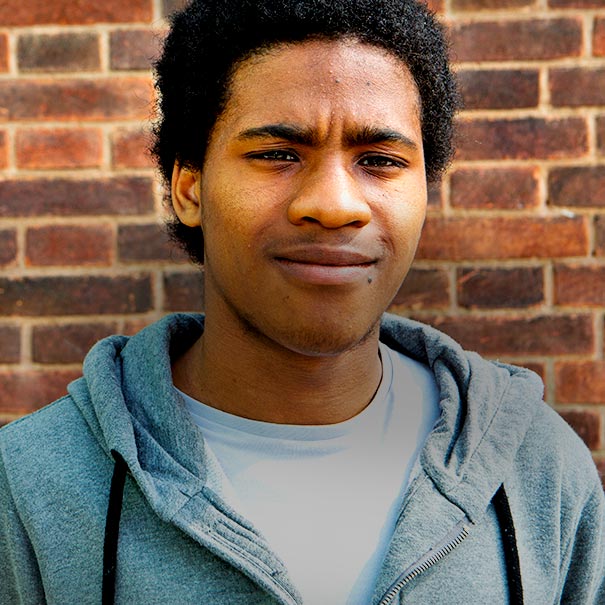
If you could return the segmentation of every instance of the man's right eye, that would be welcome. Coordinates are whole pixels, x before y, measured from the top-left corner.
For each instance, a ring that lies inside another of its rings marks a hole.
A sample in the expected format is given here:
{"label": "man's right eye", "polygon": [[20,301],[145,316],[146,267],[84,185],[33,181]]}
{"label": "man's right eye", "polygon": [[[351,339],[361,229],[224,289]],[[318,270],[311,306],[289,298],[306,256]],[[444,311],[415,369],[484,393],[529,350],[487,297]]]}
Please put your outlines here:
{"label": "man's right eye", "polygon": [[269,161],[282,162],[294,162],[298,161],[298,157],[292,152],[288,150],[277,149],[275,150],[270,150],[259,152],[255,152],[247,154],[249,158],[253,159]]}

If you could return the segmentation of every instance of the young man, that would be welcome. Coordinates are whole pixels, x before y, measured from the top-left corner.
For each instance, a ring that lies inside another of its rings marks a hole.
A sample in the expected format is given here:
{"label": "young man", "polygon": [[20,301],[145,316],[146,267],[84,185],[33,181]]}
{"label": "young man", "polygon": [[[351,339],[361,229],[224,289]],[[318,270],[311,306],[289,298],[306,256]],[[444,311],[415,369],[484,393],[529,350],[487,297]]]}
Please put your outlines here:
{"label": "young man", "polygon": [[96,344],[85,361],[84,377],[70,385],[68,396],[1,431],[0,603],[256,604],[313,605],[605,603],[605,501],[590,454],[574,434],[542,401],[540,380],[526,370],[484,361],[426,325],[383,315],[412,263],[425,215],[427,179],[437,178],[451,156],[452,116],[458,103],[440,28],[422,5],[412,0],[198,0],[175,18],[156,72],[161,106],[155,151],[171,192],[174,235],[205,268],[206,316],[171,316],[130,338],[116,336]]}

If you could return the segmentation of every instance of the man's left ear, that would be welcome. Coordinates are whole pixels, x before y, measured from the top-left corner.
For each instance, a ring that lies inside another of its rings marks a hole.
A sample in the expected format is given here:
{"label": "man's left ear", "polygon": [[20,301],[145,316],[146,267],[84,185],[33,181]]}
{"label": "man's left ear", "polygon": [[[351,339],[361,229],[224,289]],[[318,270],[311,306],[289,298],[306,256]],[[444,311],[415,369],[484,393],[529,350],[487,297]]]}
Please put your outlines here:
{"label": "man's left ear", "polygon": [[175,162],[172,175],[171,184],[171,192],[173,208],[179,220],[188,227],[196,227],[201,226],[201,206],[199,196],[200,186],[199,188],[200,172],[182,166],[177,162]]}

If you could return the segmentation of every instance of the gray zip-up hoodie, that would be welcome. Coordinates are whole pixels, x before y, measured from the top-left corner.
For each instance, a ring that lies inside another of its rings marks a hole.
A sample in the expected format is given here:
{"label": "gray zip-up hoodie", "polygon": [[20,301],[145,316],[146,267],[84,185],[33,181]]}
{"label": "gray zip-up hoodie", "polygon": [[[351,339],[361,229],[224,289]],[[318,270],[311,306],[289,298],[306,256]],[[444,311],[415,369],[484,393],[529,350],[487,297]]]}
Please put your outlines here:
{"label": "gray zip-up hoodie", "polygon": [[[49,603],[60,605],[101,604],[105,552],[116,537],[115,602],[121,604],[295,605],[301,601],[283,566],[262,536],[221,494],[221,472],[172,386],[170,359],[192,344],[204,328],[202,316],[172,315],[131,337],[114,336],[97,343],[86,358],[83,377],[70,384],[68,396],[0,430],[0,604],[5,605]],[[569,427],[542,400],[540,379],[527,370],[485,361],[432,328],[407,320],[385,315],[381,338],[390,346],[426,363],[434,372],[441,394],[441,415],[414,468],[395,531],[376,586],[372,604],[402,603],[464,605],[509,604],[510,561],[502,544],[514,533],[524,604],[605,604],[605,499],[590,453]],[[127,466],[122,504],[118,496],[109,515],[109,539],[105,531],[115,457]],[[503,483],[513,520],[503,533],[492,499]]]}

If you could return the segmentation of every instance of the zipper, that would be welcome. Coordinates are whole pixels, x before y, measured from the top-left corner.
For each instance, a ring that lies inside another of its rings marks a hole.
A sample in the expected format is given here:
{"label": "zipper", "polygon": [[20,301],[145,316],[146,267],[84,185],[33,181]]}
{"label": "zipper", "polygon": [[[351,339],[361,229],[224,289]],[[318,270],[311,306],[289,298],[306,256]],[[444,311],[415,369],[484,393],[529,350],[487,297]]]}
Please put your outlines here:
{"label": "zipper", "polygon": [[389,588],[378,605],[390,605],[402,588],[417,577],[440,561],[464,541],[469,534],[469,520],[466,518],[459,522],[454,528],[442,541],[423,555],[412,565],[405,570]]}

